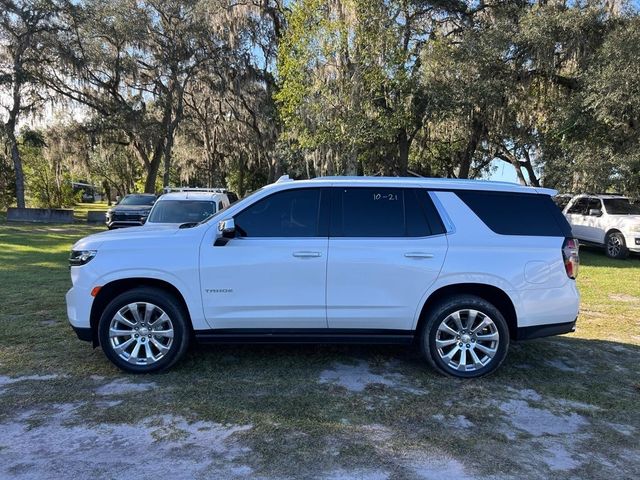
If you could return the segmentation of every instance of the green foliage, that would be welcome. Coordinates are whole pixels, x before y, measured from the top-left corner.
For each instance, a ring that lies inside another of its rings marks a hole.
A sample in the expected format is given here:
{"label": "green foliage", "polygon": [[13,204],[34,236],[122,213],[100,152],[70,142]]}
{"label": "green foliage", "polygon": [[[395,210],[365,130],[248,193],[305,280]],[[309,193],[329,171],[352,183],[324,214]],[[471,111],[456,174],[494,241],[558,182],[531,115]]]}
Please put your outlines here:
{"label": "green foliage", "polygon": [[62,164],[51,160],[47,155],[45,138],[42,132],[28,130],[22,134],[21,155],[23,159],[26,182],[26,191],[31,204],[36,207],[49,208],[70,207],[81,201],[81,192],[74,193],[69,172]]}
{"label": "green foliage", "polygon": [[3,150],[0,150],[0,210],[5,210],[14,204],[15,200],[15,175],[10,163],[10,160]]}

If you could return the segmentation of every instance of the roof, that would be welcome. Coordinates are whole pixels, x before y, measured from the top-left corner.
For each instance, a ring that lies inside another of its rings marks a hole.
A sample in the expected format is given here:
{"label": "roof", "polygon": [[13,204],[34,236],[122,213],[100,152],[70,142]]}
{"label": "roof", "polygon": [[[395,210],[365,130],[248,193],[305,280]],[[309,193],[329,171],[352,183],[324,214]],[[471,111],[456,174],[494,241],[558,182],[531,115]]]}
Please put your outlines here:
{"label": "roof", "polygon": [[387,186],[422,187],[439,190],[478,190],[502,192],[527,193],[539,193],[553,196],[557,194],[556,190],[538,187],[525,186],[508,182],[480,180],[410,177],[382,177],[360,176],[335,176],[331,177],[319,177],[309,180],[291,180],[287,178],[282,178],[272,186],[291,185],[294,181],[296,185],[317,185],[338,186],[343,184],[363,186]]}
{"label": "roof", "polygon": [[190,191],[185,191],[183,192],[172,192],[164,194],[159,197],[158,201],[175,200],[186,200],[209,201],[214,201],[222,198],[224,194],[220,192]]}
{"label": "roof", "polygon": [[573,196],[578,197],[595,197],[604,199],[613,198],[629,198],[625,196],[620,194],[616,194],[596,193],[585,193],[583,194],[578,194]]}

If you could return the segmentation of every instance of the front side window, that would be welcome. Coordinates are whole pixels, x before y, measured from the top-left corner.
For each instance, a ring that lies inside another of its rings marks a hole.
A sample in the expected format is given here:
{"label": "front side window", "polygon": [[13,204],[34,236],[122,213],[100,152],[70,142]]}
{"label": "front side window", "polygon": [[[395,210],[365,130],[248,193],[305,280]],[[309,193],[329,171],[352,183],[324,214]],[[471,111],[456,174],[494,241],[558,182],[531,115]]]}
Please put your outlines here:
{"label": "front side window", "polygon": [[172,200],[171,200],[164,200],[158,202],[152,211],[147,222],[154,223],[183,223],[200,222],[206,219],[215,213],[215,203],[211,201]]}
{"label": "front side window", "polygon": [[588,203],[588,199],[586,197],[582,197],[575,201],[566,213],[571,214],[585,215],[586,213]]}
{"label": "front side window", "polygon": [[587,208],[587,214],[589,214],[590,210],[602,210],[602,203],[600,199],[596,198],[589,198]]}
{"label": "front side window", "polygon": [[304,188],[302,189],[288,190],[275,193],[256,202],[237,214],[234,218],[236,229],[240,236],[245,237],[311,237],[322,236],[320,230],[320,210],[321,190],[316,188]]}

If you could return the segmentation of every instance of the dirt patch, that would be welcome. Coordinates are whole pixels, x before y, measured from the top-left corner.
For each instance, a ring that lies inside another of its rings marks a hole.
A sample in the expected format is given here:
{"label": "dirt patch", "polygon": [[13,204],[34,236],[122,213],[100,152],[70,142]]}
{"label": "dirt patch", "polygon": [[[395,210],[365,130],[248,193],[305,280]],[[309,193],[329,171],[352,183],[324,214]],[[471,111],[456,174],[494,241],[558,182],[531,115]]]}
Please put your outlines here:
{"label": "dirt patch", "polygon": [[427,393],[424,389],[414,387],[410,385],[405,377],[399,373],[387,372],[380,374],[371,371],[369,363],[361,360],[356,365],[351,365],[339,363],[335,363],[332,368],[321,372],[319,382],[322,383],[339,385],[349,391],[354,392],[362,392],[370,385],[384,385],[393,389],[418,395],[423,395]]}
{"label": "dirt patch", "polygon": [[498,404],[498,408],[507,415],[506,420],[515,428],[520,431],[525,432],[533,436],[574,434],[582,427],[589,423],[580,415],[574,412],[565,415],[555,414],[546,409],[531,407],[527,401],[523,400],[512,399]]}
{"label": "dirt patch", "polygon": [[640,305],[640,297],[632,296],[634,295],[622,294],[610,294],[609,297],[612,300],[620,302],[631,303],[635,303]]}
{"label": "dirt patch", "polygon": [[118,379],[101,386],[96,389],[96,394],[104,396],[116,395],[120,395],[143,392],[153,389],[157,386],[155,382],[146,382],[134,383],[124,379]]}
{"label": "dirt patch", "polygon": [[29,375],[16,377],[12,377],[0,375],[0,396],[5,392],[7,386],[21,382],[32,381],[38,382],[39,381],[47,381],[54,380],[60,378],[60,376],[56,374],[52,374],[48,375]]}
{"label": "dirt patch", "polygon": [[[190,479],[195,477],[250,478],[252,470],[244,462],[250,451],[241,445],[235,437],[238,433],[248,430],[251,426],[227,425],[201,421],[190,423],[183,418],[169,415],[152,417],[138,423],[125,425],[103,423],[88,427],[74,414],[79,405],[73,404],[47,406],[47,411],[28,411],[7,422],[0,425],[0,477],[21,479],[58,478],[161,478],[171,471],[171,477],[177,479]],[[29,423],[35,418],[47,418],[34,426]]]}

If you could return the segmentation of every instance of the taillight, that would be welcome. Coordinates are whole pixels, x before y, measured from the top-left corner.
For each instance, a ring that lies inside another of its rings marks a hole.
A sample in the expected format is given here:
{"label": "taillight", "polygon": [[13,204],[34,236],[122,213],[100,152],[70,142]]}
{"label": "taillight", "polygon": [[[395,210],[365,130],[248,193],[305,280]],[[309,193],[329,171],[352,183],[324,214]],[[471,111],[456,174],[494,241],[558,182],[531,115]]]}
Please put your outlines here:
{"label": "taillight", "polygon": [[580,261],[579,260],[579,244],[577,239],[571,238],[566,238],[563,244],[562,251],[564,262],[566,272],[569,278],[575,279],[578,273]]}

